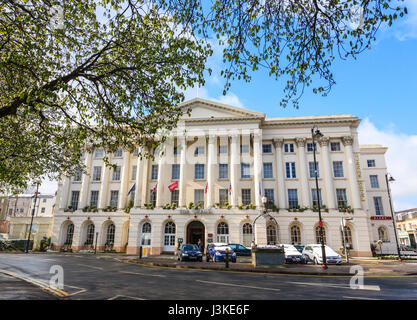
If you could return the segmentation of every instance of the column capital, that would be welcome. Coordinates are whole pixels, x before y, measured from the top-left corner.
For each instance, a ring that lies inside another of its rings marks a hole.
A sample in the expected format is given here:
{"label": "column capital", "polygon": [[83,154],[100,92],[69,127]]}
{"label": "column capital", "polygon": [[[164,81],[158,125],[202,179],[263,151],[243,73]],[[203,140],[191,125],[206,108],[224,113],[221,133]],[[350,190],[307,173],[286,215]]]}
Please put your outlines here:
{"label": "column capital", "polygon": [[298,147],[305,147],[306,142],[306,138],[296,138],[296,142]]}
{"label": "column capital", "polygon": [[319,140],[320,147],[321,146],[328,146],[329,144],[330,138],[328,137],[321,137]]}
{"label": "column capital", "polygon": [[275,138],[277,139],[273,139],[273,143],[275,148],[281,148],[284,142],[284,139],[280,138]]}
{"label": "column capital", "polygon": [[344,145],[345,146],[349,145],[349,146],[353,145],[353,137],[351,136],[344,136],[343,138],[342,136],[342,141]]}
{"label": "column capital", "polygon": [[209,134],[207,135],[206,136],[207,140],[208,138],[208,143],[212,144],[212,143],[216,142],[217,136],[218,135],[213,134]]}

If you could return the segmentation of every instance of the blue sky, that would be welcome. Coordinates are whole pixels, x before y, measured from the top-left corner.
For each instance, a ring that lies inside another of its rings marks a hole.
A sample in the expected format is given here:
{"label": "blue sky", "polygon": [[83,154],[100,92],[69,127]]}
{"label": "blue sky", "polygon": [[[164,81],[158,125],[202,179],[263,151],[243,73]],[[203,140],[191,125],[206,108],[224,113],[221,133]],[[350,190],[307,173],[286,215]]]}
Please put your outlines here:
{"label": "blue sky", "polygon": [[[360,143],[376,143],[386,145],[389,149],[386,155],[388,170],[397,180],[392,186],[395,210],[401,210],[417,206],[417,127],[414,123],[417,115],[417,0],[405,0],[409,13],[406,18],[398,20],[393,27],[381,29],[371,49],[361,54],[357,60],[336,61],[332,69],[336,82],[330,94],[326,97],[315,95],[308,88],[299,103],[299,109],[295,109],[290,105],[285,109],[279,106],[282,95],[282,82],[271,79],[263,69],[255,73],[250,83],[235,81],[226,96],[222,96],[223,82],[219,74],[221,63],[219,51],[210,59],[209,64],[214,70],[212,77],[208,79],[205,87],[199,89],[199,97],[213,99],[229,104],[265,113],[268,117],[341,114],[351,113],[363,120],[359,129],[360,135]],[[56,183],[45,183],[40,191],[52,193],[56,190]],[[195,88],[186,91],[186,99],[194,98],[197,93]]]}

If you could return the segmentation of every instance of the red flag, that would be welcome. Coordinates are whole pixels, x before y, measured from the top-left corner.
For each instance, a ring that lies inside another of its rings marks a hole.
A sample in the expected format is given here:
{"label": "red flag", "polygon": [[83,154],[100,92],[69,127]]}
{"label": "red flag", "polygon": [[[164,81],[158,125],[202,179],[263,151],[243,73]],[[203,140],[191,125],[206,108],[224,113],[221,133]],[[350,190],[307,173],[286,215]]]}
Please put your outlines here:
{"label": "red flag", "polygon": [[175,181],[175,182],[169,185],[168,187],[171,192],[175,190],[177,187],[178,189],[178,181]]}
{"label": "red flag", "polygon": [[208,187],[208,183],[207,181],[205,188],[205,195],[207,193]]}

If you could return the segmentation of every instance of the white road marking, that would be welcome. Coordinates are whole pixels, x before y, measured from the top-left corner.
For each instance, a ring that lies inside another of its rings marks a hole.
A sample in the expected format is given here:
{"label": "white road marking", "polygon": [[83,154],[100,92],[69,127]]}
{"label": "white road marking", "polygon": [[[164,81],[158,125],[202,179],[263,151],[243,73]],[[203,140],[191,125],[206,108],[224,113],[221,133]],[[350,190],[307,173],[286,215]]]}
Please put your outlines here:
{"label": "white road marking", "polygon": [[198,282],[213,284],[227,286],[242,287],[247,288],[264,290],[273,291],[281,291],[280,289],[274,288],[257,287],[253,286],[242,285],[227,283],[216,282],[200,280],[195,280]]}
{"label": "white road marking", "polygon": [[348,299],[366,300],[383,300],[381,299],[373,298],[365,297],[361,297],[347,296],[343,296],[343,298]]}
{"label": "white road marking", "polygon": [[[310,282],[312,283],[300,282],[287,282],[287,283],[299,285],[321,286],[324,287],[340,288],[347,289],[354,289],[347,285],[336,284],[328,283],[316,283]],[[358,288],[359,290],[363,290],[380,291],[380,287],[379,286],[367,285],[363,285]]]}
{"label": "white road marking", "polygon": [[131,272],[127,271],[119,271],[119,273],[130,274],[141,275],[146,276],[161,277],[167,277],[164,275],[148,274],[146,273]]}
{"label": "white road marking", "polygon": [[102,270],[104,269],[100,267],[90,266],[91,265],[78,264],[78,266],[80,266],[92,268],[100,270]]}
{"label": "white road marking", "polygon": [[147,300],[143,298],[129,296],[121,295],[117,295],[113,297],[106,300],[114,300],[118,298],[119,297],[124,297],[129,298],[135,300]]}

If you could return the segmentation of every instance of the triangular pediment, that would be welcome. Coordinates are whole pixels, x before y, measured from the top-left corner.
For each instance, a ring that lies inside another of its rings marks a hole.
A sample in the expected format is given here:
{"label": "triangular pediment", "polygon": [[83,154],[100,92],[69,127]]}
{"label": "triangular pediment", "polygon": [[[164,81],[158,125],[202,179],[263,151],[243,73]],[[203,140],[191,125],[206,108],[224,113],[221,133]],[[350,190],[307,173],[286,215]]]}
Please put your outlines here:
{"label": "triangular pediment", "polygon": [[185,114],[181,117],[186,120],[201,119],[222,119],[251,118],[265,118],[265,114],[238,107],[228,105],[215,101],[208,100],[200,98],[196,98],[183,102],[181,105],[183,108],[190,111],[190,115]]}

